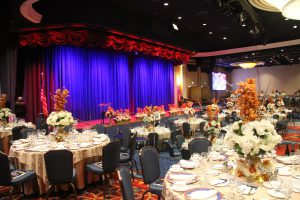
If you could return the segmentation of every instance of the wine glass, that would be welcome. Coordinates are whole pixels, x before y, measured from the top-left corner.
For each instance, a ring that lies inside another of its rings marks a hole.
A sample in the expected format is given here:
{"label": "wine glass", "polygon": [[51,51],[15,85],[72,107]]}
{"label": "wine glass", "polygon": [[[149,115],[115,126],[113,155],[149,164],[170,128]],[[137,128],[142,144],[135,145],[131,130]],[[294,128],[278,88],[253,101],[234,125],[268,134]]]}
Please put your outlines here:
{"label": "wine glass", "polygon": [[42,128],[41,133],[44,137],[46,135],[46,131],[47,130],[43,129]]}

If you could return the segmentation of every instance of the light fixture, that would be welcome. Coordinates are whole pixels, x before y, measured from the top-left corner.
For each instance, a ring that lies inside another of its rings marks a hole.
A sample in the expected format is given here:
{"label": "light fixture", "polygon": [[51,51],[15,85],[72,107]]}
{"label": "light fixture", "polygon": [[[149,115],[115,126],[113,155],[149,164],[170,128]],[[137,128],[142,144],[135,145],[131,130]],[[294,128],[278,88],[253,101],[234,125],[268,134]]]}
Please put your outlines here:
{"label": "light fixture", "polygon": [[165,3],[162,5],[167,6],[170,4],[168,2],[163,2]]}
{"label": "light fixture", "polygon": [[42,15],[35,10],[32,5],[40,0],[25,0],[20,6],[20,13],[28,20],[34,23],[40,23],[42,19],[43,15]]}
{"label": "light fixture", "polygon": [[297,27],[297,25],[294,25],[293,28],[296,29]]}
{"label": "light fixture", "polygon": [[210,31],[209,34],[212,35],[214,33]]}
{"label": "light fixture", "polygon": [[183,18],[180,16],[178,16],[179,21],[181,19]]}
{"label": "light fixture", "polygon": [[203,26],[206,26],[208,24],[204,23],[203,22]]}
{"label": "light fixture", "polygon": [[256,61],[254,62],[247,61],[243,62],[237,62],[229,64],[232,66],[239,67],[246,69],[254,68],[255,66],[260,65],[264,65],[264,62]]}
{"label": "light fixture", "polygon": [[245,25],[247,24],[242,24],[243,27],[247,26]]}
{"label": "light fixture", "polygon": [[283,49],[279,50],[282,52],[285,50]]}
{"label": "light fixture", "polygon": [[223,40],[226,40],[227,38],[228,37],[223,37]]}
{"label": "light fixture", "polygon": [[249,0],[250,4],[255,7],[259,9],[260,9],[273,12],[282,12],[282,15],[288,19],[291,19],[300,20],[300,11],[299,13],[300,7],[300,0]]}
{"label": "light fixture", "polygon": [[174,23],[172,24],[173,28],[174,29],[178,31],[179,30],[177,25]]}

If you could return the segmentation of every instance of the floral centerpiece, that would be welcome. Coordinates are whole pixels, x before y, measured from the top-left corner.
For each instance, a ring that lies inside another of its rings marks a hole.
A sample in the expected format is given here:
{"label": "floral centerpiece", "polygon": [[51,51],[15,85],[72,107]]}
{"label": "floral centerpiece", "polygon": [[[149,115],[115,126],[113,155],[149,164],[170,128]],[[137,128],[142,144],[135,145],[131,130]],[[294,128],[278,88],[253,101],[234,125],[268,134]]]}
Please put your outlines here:
{"label": "floral centerpiece", "polygon": [[143,119],[143,120],[146,124],[146,126],[149,130],[153,130],[156,123],[158,123],[161,118],[160,113],[158,111],[156,106],[152,107],[153,106],[146,106],[147,114]]}
{"label": "floral centerpiece", "polygon": [[276,104],[278,109],[281,111],[285,109],[285,105],[283,100],[282,97],[279,97]]}
{"label": "floral centerpiece", "polygon": [[162,106],[157,106],[157,111],[161,114],[159,115],[163,116],[167,113],[166,112],[164,108],[164,105],[160,105]]}
{"label": "floral centerpiece", "polygon": [[225,136],[224,140],[227,145],[235,150],[241,157],[237,162],[237,166],[236,175],[239,177],[245,177],[247,181],[251,182],[258,181],[265,181],[269,179],[269,172],[272,172],[272,163],[268,160],[262,160],[261,156],[262,156],[274,149],[274,148],[282,139],[280,135],[278,135],[273,125],[268,121],[259,119],[258,112],[259,104],[256,92],[255,79],[247,79],[246,82],[242,82],[238,84],[239,88],[235,91],[239,96],[237,103],[240,109],[240,114],[243,120],[244,121],[235,122]]}
{"label": "floral centerpiece", "polygon": [[259,113],[262,114],[266,112],[267,110],[265,106],[264,105],[260,105],[259,108]]}
{"label": "floral centerpiece", "polygon": [[231,100],[226,103],[226,107],[230,110],[233,109],[234,105],[234,101],[233,103]]}
{"label": "floral centerpiece", "polygon": [[6,125],[8,122],[10,117],[14,115],[13,114],[10,109],[5,107],[6,103],[6,97],[0,97],[0,124],[4,125],[2,126],[6,126]]}
{"label": "floral centerpiece", "polygon": [[117,123],[127,122],[131,120],[130,112],[129,109],[124,109],[126,110],[121,109],[120,110],[116,110],[115,112],[115,116],[114,121]]}
{"label": "floral centerpiece", "polygon": [[190,118],[191,118],[193,117],[195,113],[195,109],[193,107],[192,109],[193,102],[190,102],[182,104],[181,111]]}
{"label": "floral centerpiece", "polygon": [[67,133],[64,129],[65,127],[73,125],[74,121],[74,120],[71,113],[65,110],[65,106],[67,102],[66,98],[69,96],[69,91],[66,89],[60,90],[62,89],[57,89],[55,93],[55,95],[53,95],[54,103],[54,110],[56,111],[51,112],[46,121],[48,125],[49,125],[53,127],[58,130],[57,131],[56,133],[51,133],[54,137],[57,142],[61,142],[64,141],[64,138]]}
{"label": "floral centerpiece", "polygon": [[105,113],[105,117],[109,118],[109,124],[112,124],[112,119],[114,118],[115,114],[114,108],[110,107],[108,107],[107,111]]}
{"label": "floral centerpiece", "polygon": [[180,110],[176,104],[168,104],[169,108],[169,112],[171,115],[180,114]]}
{"label": "floral centerpiece", "polygon": [[147,117],[147,113],[146,110],[138,107],[137,110],[137,112],[135,116],[138,120],[142,120],[146,115]]}
{"label": "floral centerpiece", "polygon": [[217,104],[217,100],[215,99],[213,99],[212,102],[212,104],[207,106],[206,113],[208,117],[208,121],[205,124],[204,129],[207,134],[210,141],[213,142],[214,142],[216,138],[217,138],[219,134],[221,129],[221,125],[219,121],[218,120],[218,115],[220,112],[220,110]]}

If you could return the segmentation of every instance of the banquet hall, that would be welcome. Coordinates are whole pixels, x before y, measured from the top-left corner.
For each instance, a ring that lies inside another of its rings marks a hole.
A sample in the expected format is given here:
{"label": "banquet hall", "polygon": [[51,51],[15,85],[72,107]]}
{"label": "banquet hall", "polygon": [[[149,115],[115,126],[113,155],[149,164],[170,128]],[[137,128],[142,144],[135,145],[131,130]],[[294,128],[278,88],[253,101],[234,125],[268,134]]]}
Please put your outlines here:
{"label": "banquet hall", "polygon": [[273,200],[277,199],[296,200],[300,198],[300,0],[127,0],[123,1],[113,0],[2,0],[0,8],[0,112],[0,199],[34,199],[95,199],[154,200],[158,199],[173,200]]}

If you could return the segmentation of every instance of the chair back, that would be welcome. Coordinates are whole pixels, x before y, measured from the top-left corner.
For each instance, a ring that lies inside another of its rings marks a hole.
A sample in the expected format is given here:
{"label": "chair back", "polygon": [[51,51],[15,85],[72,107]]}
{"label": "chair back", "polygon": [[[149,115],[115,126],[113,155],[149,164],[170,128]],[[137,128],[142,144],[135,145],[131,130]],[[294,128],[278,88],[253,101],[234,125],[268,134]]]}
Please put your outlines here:
{"label": "chair back", "polygon": [[139,155],[141,166],[143,177],[144,182],[145,184],[149,184],[155,181],[159,178],[160,178],[160,169],[158,153],[157,149],[156,149],[153,147],[148,146],[143,148],[142,148]]}
{"label": "chair back", "polygon": [[18,140],[22,138],[21,134],[21,130],[27,127],[23,126],[16,126],[18,127],[14,127],[12,130],[12,137],[13,141]]}
{"label": "chair back", "polygon": [[96,129],[98,134],[105,133],[103,134],[107,133],[105,131],[105,126],[102,124],[96,124],[96,125],[92,127],[92,129]]}
{"label": "chair back", "polygon": [[176,136],[176,140],[177,148],[180,149],[181,149],[185,139],[184,138],[182,134],[180,134]]}
{"label": "chair back", "polygon": [[204,127],[206,123],[206,121],[202,121],[199,126],[200,132],[203,133],[204,131]]}
{"label": "chair back", "polygon": [[105,173],[113,172],[119,167],[120,155],[120,150],[121,146],[120,141],[116,140],[118,141],[113,141],[103,147],[102,154],[102,163],[103,169]]}
{"label": "chair back", "polygon": [[132,160],[135,154],[136,148],[137,133],[135,133],[130,139],[130,160]]}
{"label": "chair back", "polygon": [[125,200],[134,200],[134,193],[131,181],[131,175],[128,169],[124,167],[121,167],[121,168],[117,170],[118,174],[119,181],[121,189],[122,195],[122,199]]}
{"label": "chair back", "polygon": [[182,124],[183,134],[185,138],[189,138],[190,136],[190,132],[191,128],[190,130],[190,124],[187,122],[185,122]]}
{"label": "chair back", "polygon": [[36,128],[37,130],[42,129],[43,129],[43,124],[45,123],[44,118],[44,114],[43,113],[39,113],[37,118],[36,121]]}
{"label": "chair back", "polygon": [[111,126],[106,128],[106,133],[109,137],[109,138],[113,139],[114,138],[118,135],[118,127],[116,126]]}
{"label": "chair back", "polygon": [[21,138],[19,139],[26,139],[30,133],[35,132],[35,129],[31,128],[23,128],[20,132]]}
{"label": "chair back", "polygon": [[44,154],[45,165],[49,184],[53,184],[68,183],[73,182],[73,155],[71,151],[65,150],[52,150]]}
{"label": "chair back", "polygon": [[8,156],[3,153],[0,150],[0,186],[9,186],[11,182],[11,174],[9,160]]}
{"label": "chair back", "polygon": [[122,147],[127,148],[129,148],[130,145],[131,131],[129,127],[127,127],[121,130],[120,131],[120,132],[123,136],[122,143]]}
{"label": "chair back", "polygon": [[152,132],[153,133],[149,133],[148,136],[148,145],[151,146],[155,147],[156,148],[158,147],[159,137],[158,133]]}
{"label": "chair back", "polygon": [[171,144],[175,144],[176,142],[176,137],[178,133],[178,132],[176,129],[171,131],[170,140]]}
{"label": "chair back", "polygon": [[201,138],[196,138],[192,140],[188,145],[188,147],[190,154],[197,153],[201,154],[203,152],[208,152],[208,147],[209,147],[211,143],[207,139]]}

